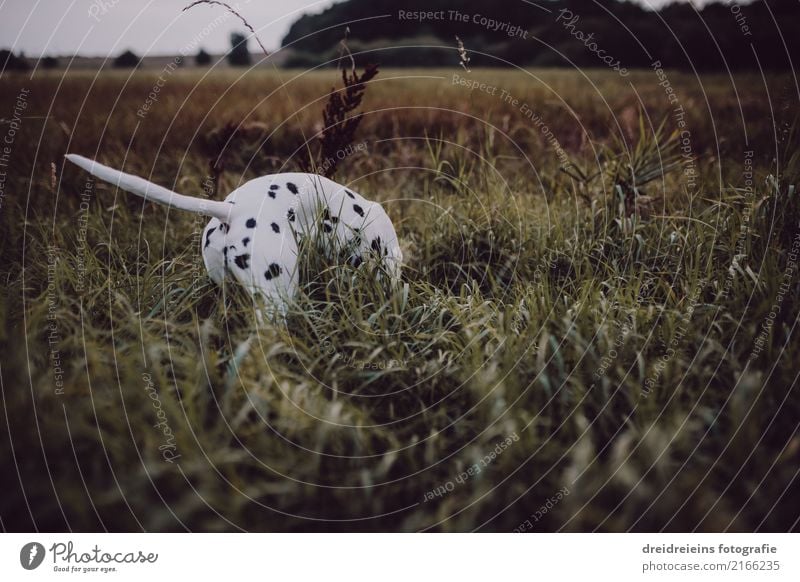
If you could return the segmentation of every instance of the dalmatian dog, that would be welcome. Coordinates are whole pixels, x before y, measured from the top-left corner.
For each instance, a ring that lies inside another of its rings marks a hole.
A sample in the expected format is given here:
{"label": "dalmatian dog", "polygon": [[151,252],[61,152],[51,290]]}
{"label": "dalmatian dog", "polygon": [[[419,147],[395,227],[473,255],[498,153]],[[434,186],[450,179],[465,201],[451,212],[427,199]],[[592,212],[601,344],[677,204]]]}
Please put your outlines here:
{"label": "dalmatian dog", "polygon": [[147,200],[171,207],[211,217],[202,234],[201,251],[209,277],[220,286],[225,278],[234,278],[254,296],[260,295],[271,313],[285,314],[288,303],[296,294],[298,277],[298,243],[304,236],[319,237],[326,252],[345,249],[353,266],[358,267],[365,259],[375,257],[382,270],[394,281],[399,280],[402,254],[393,224],[381,205],[370,201],[348,188],[319,175],[307,173],[280,173],[256,178],[233,190],[222,202],[202,199],[179,194],[139,177],[119,171],[79,155],[67,154],[67,159],[93,175]]}

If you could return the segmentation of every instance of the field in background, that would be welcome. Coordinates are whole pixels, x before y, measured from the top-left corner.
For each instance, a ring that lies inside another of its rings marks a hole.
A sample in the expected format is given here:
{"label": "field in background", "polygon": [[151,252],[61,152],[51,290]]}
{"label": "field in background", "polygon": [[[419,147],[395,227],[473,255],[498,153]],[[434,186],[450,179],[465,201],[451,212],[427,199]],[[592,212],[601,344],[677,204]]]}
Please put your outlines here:
{"label": "field in background", "polygon": [[[187,194],[220,198],[242,181],[267,173],[298,170],[310,139],[322,129],[320,112],[337,77],[335,72],[169,73],[44,74],[0,77],[0,134],[12,132],[0,211],[3,418],[10,438],[1,439],[7,486],[0,509],[4,529],[77,530],[611,530],[785,530],[796,528],[800,406],[797,391],[800,210],[796,133],[797,89],[790,77],[703,75],[641,71],[624,78],[611,72],[455,70],[384,70],[366,91],[365,116],[352,149],[342,152],[338,180],[383,203],[398,228],[407,259],[403,288],[394,294],[360,271],[343,268],[310,274],[285,326],[255,327],[252,306],[236,288],[216,289],[206,277],[199,250],[203,219],[147,204],[62,163],[64,152],[81,153]],[[215,179],[208,164],[219,155],[224,172]]]}

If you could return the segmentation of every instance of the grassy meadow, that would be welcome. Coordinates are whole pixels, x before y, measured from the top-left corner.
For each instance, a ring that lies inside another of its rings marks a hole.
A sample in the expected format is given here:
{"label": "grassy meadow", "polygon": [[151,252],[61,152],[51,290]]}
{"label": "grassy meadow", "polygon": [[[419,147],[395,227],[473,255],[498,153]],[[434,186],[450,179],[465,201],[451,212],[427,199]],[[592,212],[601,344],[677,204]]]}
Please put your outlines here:
{"label": "grassy meadow", "polygon": [[[253,304],[236,286],[215,287],[205,274],[199,249],[203,218],[143,202],[64,164],[63,153],[80,153],[186,194],[220,199],[239,184],[258,175],[299,169],[320,130],[327,92],[340,81],[335,72],[170,72],[137,72],[4,74],[0,79],[0,140],[5,139],[0,227],[3,297],[0,308],[4,494],[0,502],[2,529],[54,531],[787,531],[799,527],[800,416],[798,319],[800,228],[797,88],[789,76],[703,75],[643,70],[623,78],[610,70],[383,70],[366,90],[363,119],[352,148],[342,152],[336,179],[384,205],[395,224],[406,256],[401,287],[390,290],[364,270],[337,265],[306,250],[302,289],[284,323],[257,326]],[[211,176],[209,161],[219,156],[221,172]]]}

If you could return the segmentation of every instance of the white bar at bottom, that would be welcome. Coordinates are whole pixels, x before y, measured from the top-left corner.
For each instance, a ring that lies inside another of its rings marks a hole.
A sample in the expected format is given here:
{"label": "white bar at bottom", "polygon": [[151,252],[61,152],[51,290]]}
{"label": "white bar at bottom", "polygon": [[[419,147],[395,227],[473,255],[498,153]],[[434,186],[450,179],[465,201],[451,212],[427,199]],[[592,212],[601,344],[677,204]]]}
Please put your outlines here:
{"label": "white bar at bottom", "polygon": [[[558,579],[569,580],[800,580],[800,537],[788,534],[64,534],[4,534],[0,536],[0,580],[109,580],[120,581],[195,576],[199,579],[246,580],[245,576],[258,575],[261,579],[285,582],[292,580],[422,582],[429,580],[489,581]],[[33,569],[23,568],[23,561],[29,565],[40,563]]]}

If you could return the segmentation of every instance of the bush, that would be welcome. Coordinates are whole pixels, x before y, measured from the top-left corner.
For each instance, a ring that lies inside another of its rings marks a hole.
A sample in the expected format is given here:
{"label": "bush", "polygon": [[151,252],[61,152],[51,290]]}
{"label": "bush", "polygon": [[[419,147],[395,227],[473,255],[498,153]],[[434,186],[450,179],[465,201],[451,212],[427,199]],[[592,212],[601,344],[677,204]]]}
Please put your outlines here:
{"label": "bush", "polygon": [[17,56],[7,49],[0,50],[0,71],[27,71],[30,67],[23,55]]}
{"label": "bush", "polygon": [[59,63],[58,59],[52,56],[46,56],[41,58],[39,62],[39,66],[43,69],[54,69],[58,67]]}
{"label": "bush", "polygon": [[126,50],[115,59],[114,64],[114,68],[137,68],[139,65],[141,60],[139,56],[138,56],[130,50]]}
{"label": "bush", "polygon": [[195,63],[199,66],[208,66],[211,62],[211,55],[203,49],[201,48],[195,57]]}
{"label": "bush", "polygon": [[290,54],[286,59],[283,65],[286,68],[292,68],[309,69],[318,66],[321,62],[321,58],[313,54],[301,51],[297,51]]}

